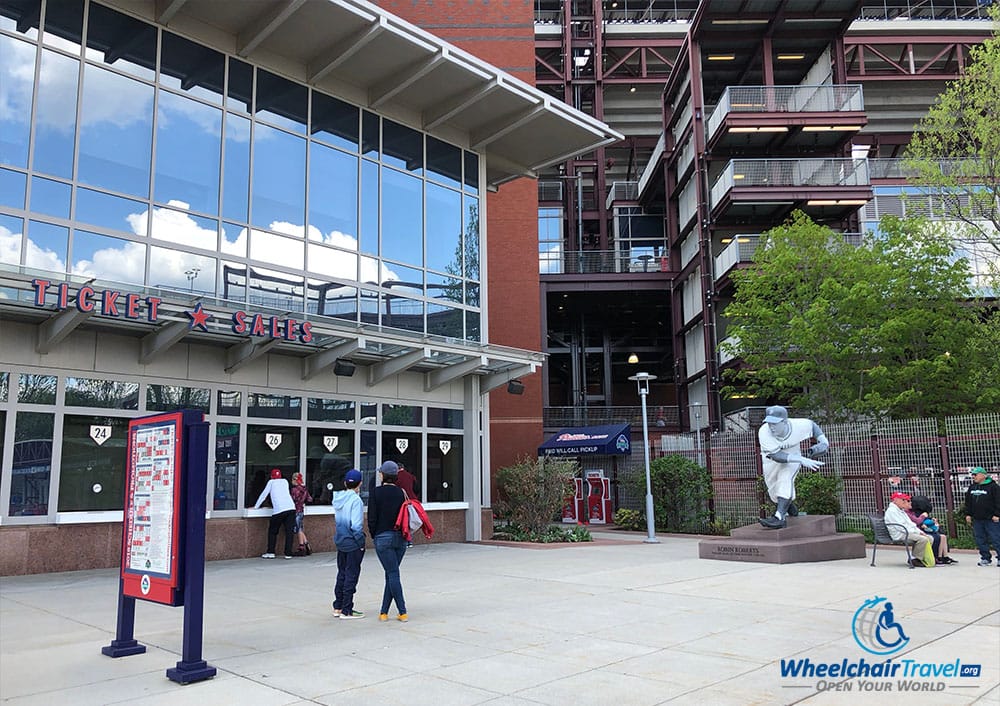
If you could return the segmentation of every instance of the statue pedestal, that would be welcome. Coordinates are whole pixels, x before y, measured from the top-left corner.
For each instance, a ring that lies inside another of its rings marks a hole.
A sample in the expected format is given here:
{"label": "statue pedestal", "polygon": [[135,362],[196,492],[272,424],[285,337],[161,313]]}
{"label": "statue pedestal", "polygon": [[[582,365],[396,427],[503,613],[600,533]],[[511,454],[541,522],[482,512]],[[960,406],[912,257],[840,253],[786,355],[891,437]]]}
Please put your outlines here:
{"label": "statue pedestal", "polygon": [[826,515],[787,517],[787,527],[782,529],[767,529],[757,524],[734,529],[728,538],[702,540],[699,544],[699,557],[705,559],[778,564],[860,558],[866,557],[865,537],[861,534],[849,533],[837,533],[834,516]]}

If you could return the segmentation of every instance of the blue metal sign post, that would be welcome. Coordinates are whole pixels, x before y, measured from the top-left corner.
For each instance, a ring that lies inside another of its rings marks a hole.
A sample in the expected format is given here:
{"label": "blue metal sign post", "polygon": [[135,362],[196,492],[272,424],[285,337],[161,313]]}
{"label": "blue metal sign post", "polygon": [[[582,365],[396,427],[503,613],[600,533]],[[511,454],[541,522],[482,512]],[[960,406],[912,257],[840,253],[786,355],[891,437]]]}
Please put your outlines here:
{"label": "blue metal sign post", "polygon": [[183,411],[132,420],[129,425],[128,455],[122,559],[116,639],[102,649],[103,654],[116,658],[145,652],[146,648],[134,639],[135,600],[140,599],[184,607],[182,660],[165,672],[168,678],[182,685],[214,677],[218,671],[202,659],[205,544],[205,523],[209,427],[200,411]]}

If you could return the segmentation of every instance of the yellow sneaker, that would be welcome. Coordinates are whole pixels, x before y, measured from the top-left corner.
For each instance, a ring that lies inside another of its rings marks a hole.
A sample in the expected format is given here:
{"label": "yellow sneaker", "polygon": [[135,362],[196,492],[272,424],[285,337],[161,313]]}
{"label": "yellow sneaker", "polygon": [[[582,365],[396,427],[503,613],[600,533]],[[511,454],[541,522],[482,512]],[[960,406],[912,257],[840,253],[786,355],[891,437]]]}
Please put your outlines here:
{"label": "yellow sneaker", "polygon": [[401,613],[398,617],[397,619],[401,622],[408,622],[408,614],[405,613]]}
{"label": "yellow sneaker", "polygon": [[381,622],[386,622],[388,619],[388,615],[385,613],[380,613],[377,619]]}

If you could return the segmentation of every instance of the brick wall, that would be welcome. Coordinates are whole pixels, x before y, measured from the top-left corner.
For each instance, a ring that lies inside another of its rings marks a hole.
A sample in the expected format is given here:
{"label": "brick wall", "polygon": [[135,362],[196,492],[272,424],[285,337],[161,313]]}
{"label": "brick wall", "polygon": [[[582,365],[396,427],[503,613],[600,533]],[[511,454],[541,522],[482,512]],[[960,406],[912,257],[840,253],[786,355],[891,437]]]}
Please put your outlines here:
{"label": "brick wall", "polygon": [[[537,245],[537,181],[520,179],[502,186],[497,193],[487,194],[489,321],[489,337],[491,343],[538,351],[542,350]],[[529,84],[534,85],[534,12],[532,0],[381,0],[378,5]],[[535,456],[542,439],[542,401],[541,374],[524,377],[525,393],[519,396],[510,395],[503,386],[490,394],[491,416],[490,434],[493,471],[525,455]]]}

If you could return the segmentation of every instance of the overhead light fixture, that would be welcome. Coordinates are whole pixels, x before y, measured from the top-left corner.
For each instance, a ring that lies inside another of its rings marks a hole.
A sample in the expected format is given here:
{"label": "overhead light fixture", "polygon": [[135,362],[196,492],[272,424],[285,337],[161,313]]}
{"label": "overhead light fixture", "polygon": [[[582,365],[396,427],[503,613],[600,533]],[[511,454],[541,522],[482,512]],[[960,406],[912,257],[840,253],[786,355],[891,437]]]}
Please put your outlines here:
{"label": "overhead light fixture", "polygon": [[351,361],[344,359],[336,359],[334,366],[334,374],[337,376],[350,377],[354,375],[357,366]]}
{"label": "overhead light fixture", "polygon": [[841,200],[808,200],[806,205],[815,206],[853,205],[863,205],[867,204],[867,200],[861,199],[843,199]]}
{"label": "overhead light fixture", "polygon": [[714,19],[711,24],[722,25],[741,25],[766,24],[770,21],[766,19]]}
{"label": "overhead light fixture", "polygon": [[857,131],[861,129],[861,126],[845,125],[841,125],[839,126],[805,126],[801,129],[804,132],[841,131]]}
{"label": "overhead light fixture", "polygon": [[784,133],[788,132],[788,127],[780,126],[765,126],[761,127],[734,127],[729,129],[729,133]]}
{"label": "overhead light fixture", "polygon": [[636,89],[635,85],[631,85],[629,89],[629,92],[632,93],[636,92]]}
{"label": "overhead light fixture", "polygon": [[627,362],[630,364],[637,364],[639,361],[637,354],[633,353],[628,356]]}
{"label": "overhead light fixture", "polygon": [[731,61],[735,60],[735,54],[711,54],[706,58],[710,61]]}
{"label": "overhead light fixture", "polygon": [[780,54],[776,55],[778,60],[787,61],[797,60],[801,60],[805,58],[805,55],[800,53],[792,53]]}
{"label": "overhead light fixture", "polygon": [[733,177],[734,180],[741,180],[745,178],[745,174],[734,174]]}
{"label": "overhead light fixture", "polygon": [[508,393],[516,395],[522,395],[524,391],[524,384],[517,380],[512,380],[508,382],[507,389]]}

